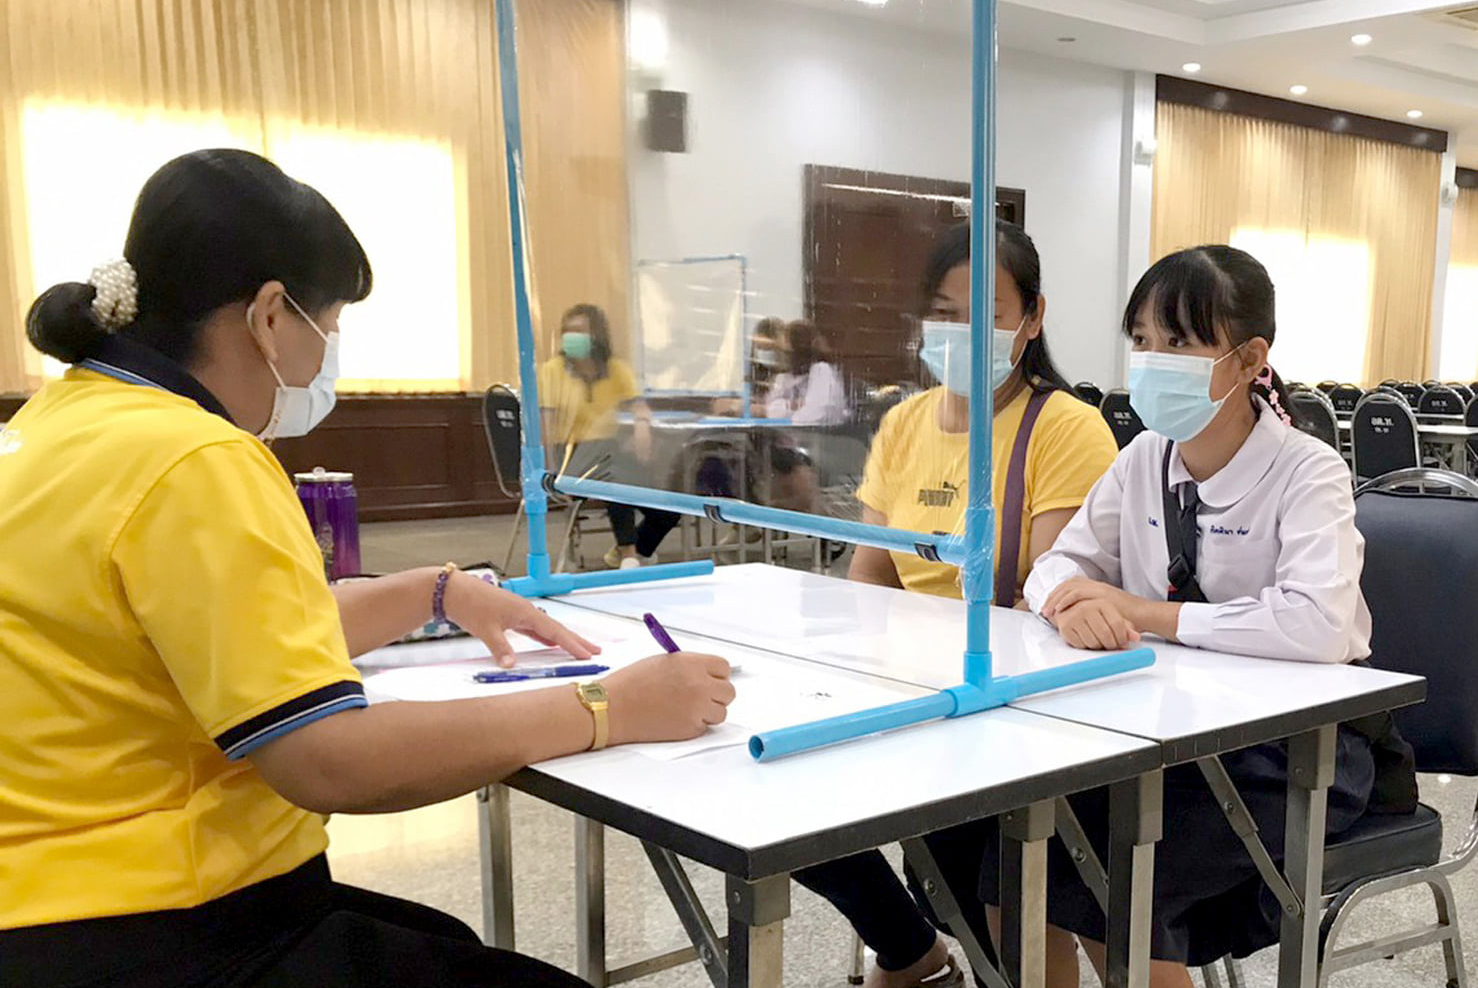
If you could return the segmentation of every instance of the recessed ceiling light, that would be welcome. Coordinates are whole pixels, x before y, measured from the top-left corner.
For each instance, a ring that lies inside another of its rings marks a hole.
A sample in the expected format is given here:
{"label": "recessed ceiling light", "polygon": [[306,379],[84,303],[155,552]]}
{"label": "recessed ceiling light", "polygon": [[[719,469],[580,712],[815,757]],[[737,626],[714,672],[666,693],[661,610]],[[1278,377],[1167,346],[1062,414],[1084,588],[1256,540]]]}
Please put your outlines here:
{"label": "recessed ceiling light", "polygon": [[1290,87],[1290,93],[1296,96],[1300,96],[1305,95],[1308,91],[1307,85],[1297,84]]}
{"label": "recessed ceiling light", "polygon": [[1357,46],[1365,46],[1371,44],[1373,40],[1373,36],[1363,33],[1352,35],[1350,41]]}
{"label": "recessed ceiling light", "polygon": [[1070,36],[1061,36],[1056,39],[1060,43],[1070,44],[1076,42],[1077,38]]}
{"label": "recessed ceiling light", "polygon": [[1191,74],[1201,71],[1202,65],[1197,62],[1188,62],[1183,64],[1182,68],[1184,72]]}
{"label": "recessed ceiling light", "polygon": [[1423,111],[1418,109],[1412,109],[1407,112],[1407,117],[1414,120],[1421,119],[1424,115]]}

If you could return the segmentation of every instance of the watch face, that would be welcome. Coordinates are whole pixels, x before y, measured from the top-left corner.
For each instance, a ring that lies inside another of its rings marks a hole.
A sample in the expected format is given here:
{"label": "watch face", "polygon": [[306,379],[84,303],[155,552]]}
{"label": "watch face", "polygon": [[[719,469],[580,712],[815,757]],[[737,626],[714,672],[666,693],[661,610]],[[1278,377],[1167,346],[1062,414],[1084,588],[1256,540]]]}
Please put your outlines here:
{"label": "watch face", "polygon": [[608,699],[607,691],[603,685],[597,682],[579,684],[579,689],[582,697],[589,702],[606,702]]}

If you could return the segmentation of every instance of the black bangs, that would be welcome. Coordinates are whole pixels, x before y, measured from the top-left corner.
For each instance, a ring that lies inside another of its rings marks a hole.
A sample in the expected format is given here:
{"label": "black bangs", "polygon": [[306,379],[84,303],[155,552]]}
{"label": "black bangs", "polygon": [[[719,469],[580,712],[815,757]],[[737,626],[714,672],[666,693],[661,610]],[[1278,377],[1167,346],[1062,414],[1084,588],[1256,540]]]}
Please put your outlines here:
{"label": "black bangs", "polygon": [[282,281],[294,297],[307,296],[300,301],[313,313],[337,302],[352,303],[363,301],[371,292],[373,281],[369,260],[360,242],[335,207],[318,190],[294,180],[295,193],[290,211],[297,215],[298,222],[295,226],[304,242],[298,256],[307,261],[309,270],[285,276]]}
{"label": "black bangs", "polygon": [[1157,324],[1173,335],[1212,346],[1220,342],[1217,327],[1228,325],[1232,304],[1231,287],[1202,247],[1168,255],[1157,262],[1144,274],[1134,289],[1124,314],[1123,331],[1126,336],[1133,336],[1135,324],[1142,314],[1152,317]]}

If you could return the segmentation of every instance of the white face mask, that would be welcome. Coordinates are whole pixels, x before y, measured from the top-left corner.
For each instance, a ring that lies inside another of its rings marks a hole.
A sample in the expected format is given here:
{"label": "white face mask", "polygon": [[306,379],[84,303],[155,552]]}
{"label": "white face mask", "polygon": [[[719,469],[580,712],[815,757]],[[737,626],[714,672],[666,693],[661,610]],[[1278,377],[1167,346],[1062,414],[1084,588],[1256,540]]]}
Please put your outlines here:
{"label": "white face mask", "polygon": [[[339,371],[339,333],[325,334],[290,295],[283,296],[325,342],[325,349],[320,369],[307,387],[286,385],[274,364],[268,360],[269,368],[277,381],[272,412],[267,423],[256,436],[265,442],[278,438],[297,438],[308,434],[328,416],[336,404],[335,386]],[[246,319],[250,322],[253,309],[249,306]]]}

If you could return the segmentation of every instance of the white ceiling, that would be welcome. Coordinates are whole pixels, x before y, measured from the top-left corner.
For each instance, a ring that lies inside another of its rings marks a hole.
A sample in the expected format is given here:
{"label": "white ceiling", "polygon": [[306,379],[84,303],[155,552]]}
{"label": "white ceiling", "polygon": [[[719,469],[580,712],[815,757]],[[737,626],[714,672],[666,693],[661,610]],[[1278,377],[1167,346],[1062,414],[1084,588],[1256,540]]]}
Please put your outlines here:
{"label": "white ceiling", "polygon": [[[1307,85],[1306,102],[1404,122],[1408,110],[1422,109],[1420,124],[1449,131],[1461,165],[1478,168],[1478,19],[1470,29],[1443,15],[1444,11],[1478,6],[1478,1],[1436,3],[1426,0],[1000,0],[997,10],[1001,46],[1118,68],[1185,76],[1181,65],[1198,61],[1204,68],[1191,78],[1286,98],[1291,84]],[[880,9],[855,0],[791,0],[853,14],[885,18],[926,30],[955,34],[968,31],[969,0],[890,0]],[[1349,41],[1356,33],[1370,34],[1374,41],[1363,48]]]}

